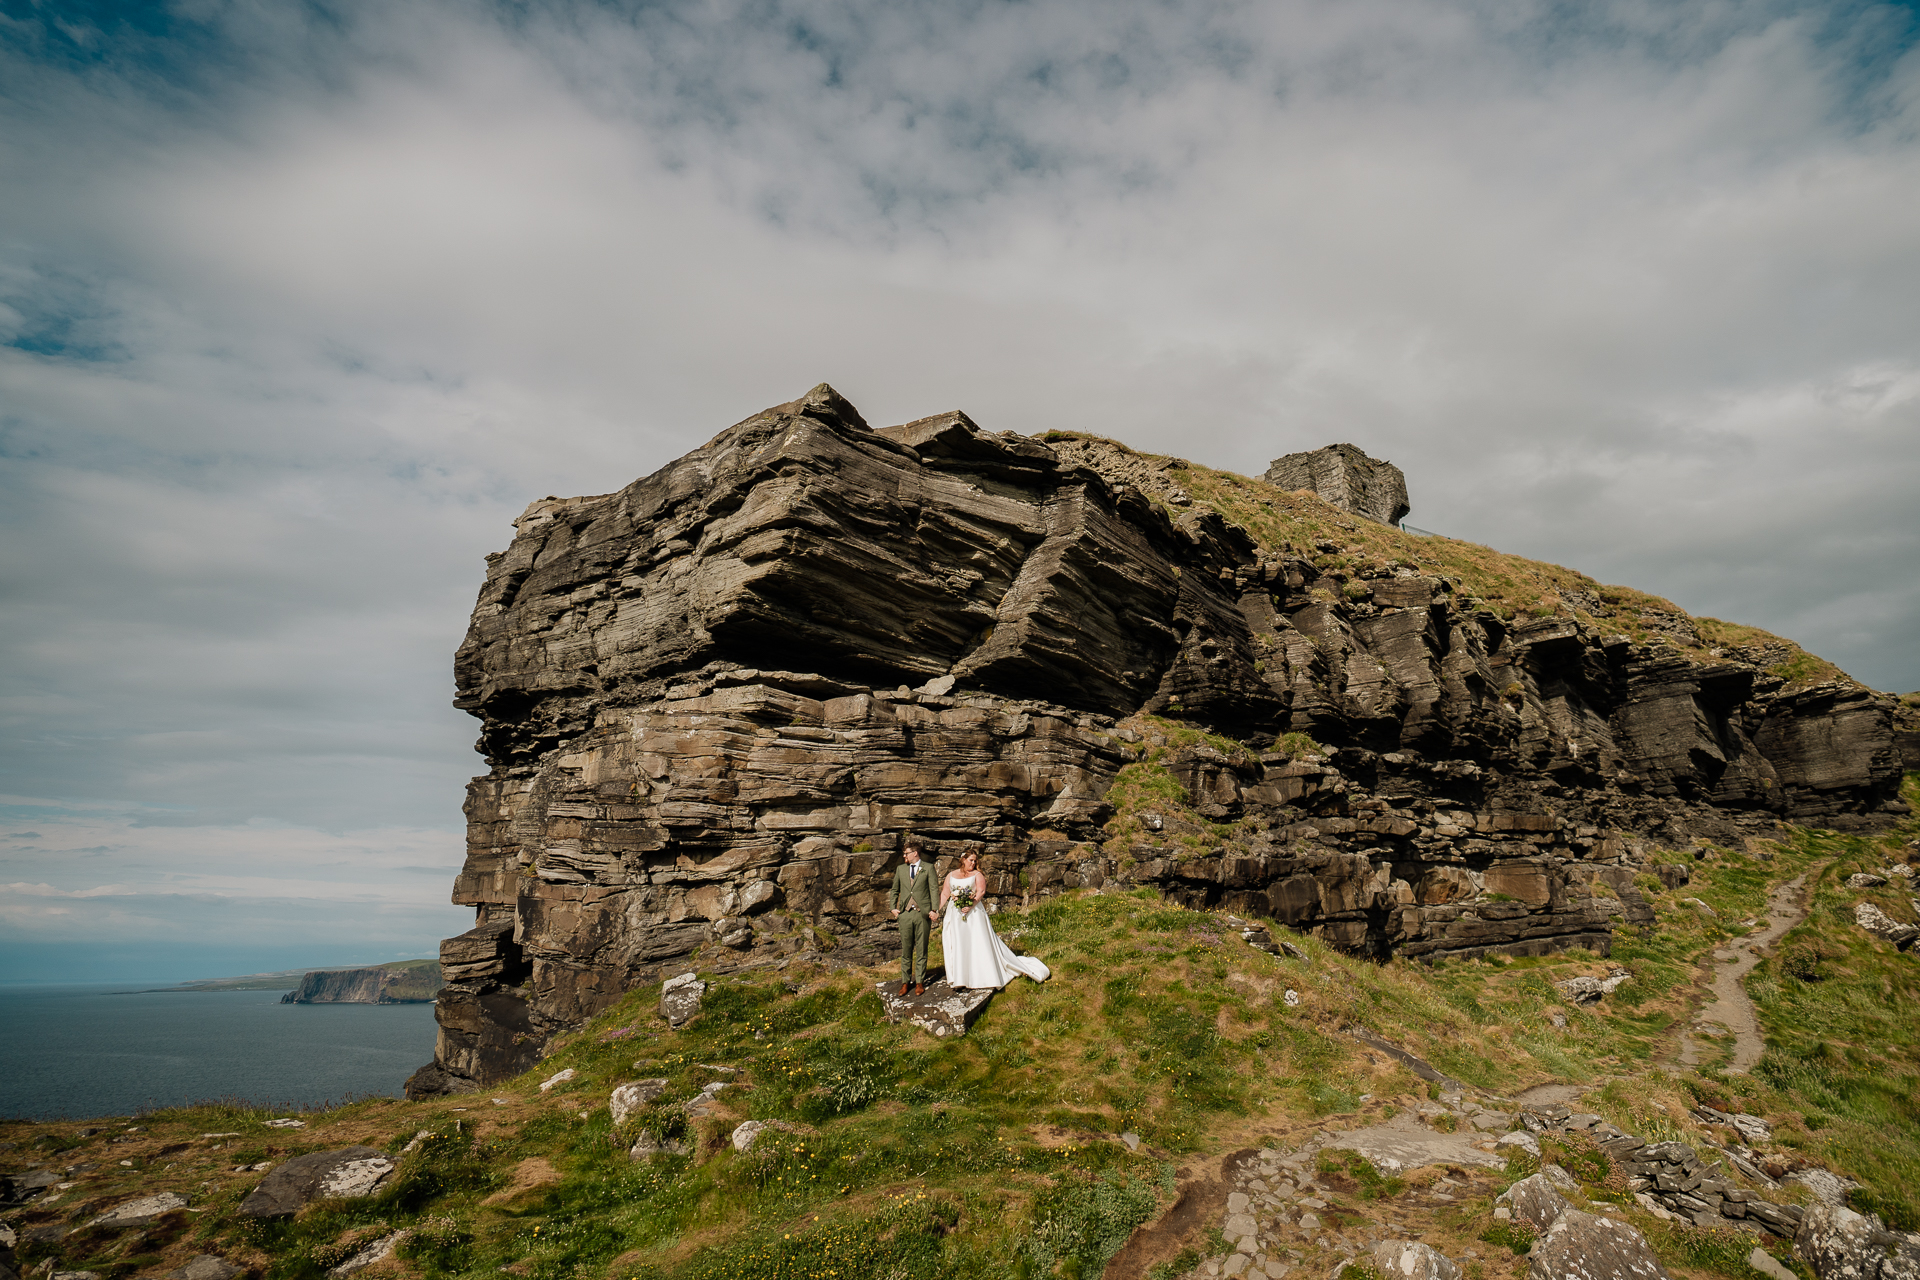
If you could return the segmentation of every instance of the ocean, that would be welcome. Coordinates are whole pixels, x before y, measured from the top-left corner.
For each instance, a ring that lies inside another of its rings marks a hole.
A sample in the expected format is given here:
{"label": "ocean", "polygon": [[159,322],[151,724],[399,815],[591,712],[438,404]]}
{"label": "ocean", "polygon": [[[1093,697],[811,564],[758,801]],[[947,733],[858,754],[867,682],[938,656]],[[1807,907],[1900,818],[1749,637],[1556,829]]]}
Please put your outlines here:
{"label": "ocean", "polygon": [[373,1094],[399,1096],[406,1077],[434,1055],[433,1005],[280,1004],[281,991],[245,991],[129,993],[130,984],[0,985],[0,1117],[39,1119],[108,1117],[211,1099],[238,1098],[283,1108]]}

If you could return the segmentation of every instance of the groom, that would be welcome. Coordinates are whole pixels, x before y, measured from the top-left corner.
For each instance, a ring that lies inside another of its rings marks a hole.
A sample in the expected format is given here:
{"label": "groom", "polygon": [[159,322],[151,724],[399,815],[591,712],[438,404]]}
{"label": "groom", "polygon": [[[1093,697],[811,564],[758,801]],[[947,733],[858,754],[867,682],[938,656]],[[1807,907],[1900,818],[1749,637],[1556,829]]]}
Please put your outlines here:
{"label": "groom", "polygon": [[917,843],[909,842],[903,850],[904,864],[896,869],[888,901],[892,916],[897,920],[902,944],[902,981],[898,996],[923,994],[931,923],[935,918],[933,907],[932,868],[921,864],[921,851]]}

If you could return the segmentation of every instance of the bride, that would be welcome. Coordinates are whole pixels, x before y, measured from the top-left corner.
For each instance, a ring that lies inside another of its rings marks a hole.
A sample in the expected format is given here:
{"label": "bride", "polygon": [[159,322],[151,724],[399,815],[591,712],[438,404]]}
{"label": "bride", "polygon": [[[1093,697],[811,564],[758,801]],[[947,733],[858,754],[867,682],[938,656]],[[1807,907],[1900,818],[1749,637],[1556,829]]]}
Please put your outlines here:
{"label": "bride", "polygon": [[[970,850],[943,882],[940,906],[943,912],[942,941],[946,980],[955,988],[1003,988],[1015,975],[1022,975],[1044,982],[1050,977],[1050,969],[1036,958],[1016,955],[994,932],[984,904],[985,879],[978,869],[978,855]],[[970,890],[971,904],[963,907],[956,895],[964,900]]]}

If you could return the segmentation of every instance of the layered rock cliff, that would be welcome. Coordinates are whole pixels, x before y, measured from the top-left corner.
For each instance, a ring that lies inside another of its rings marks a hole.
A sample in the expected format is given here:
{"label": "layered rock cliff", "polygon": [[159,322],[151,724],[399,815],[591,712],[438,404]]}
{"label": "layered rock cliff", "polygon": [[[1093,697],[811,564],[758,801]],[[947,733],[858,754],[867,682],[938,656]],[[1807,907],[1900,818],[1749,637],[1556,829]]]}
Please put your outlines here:
{"label": "layered rock cliff", "polygon": [[[1596,595],[1525,617],[1486,603],[1463,578],[1332,542],[1260,538],[1167,479],[1184,465],[1082,437],[1043,441],[983,431],[959,412],[874,431],[829,387],[745,420],[661,471],[610,495],[534,502],[489,571],[456,666],[457,704],[479,717],[489,771],[468,789],[469,855],[453,897],[476,908],[476,928],[444,944],[439,1053],[409,1084],[414,1093],[467,1089],[529,1067],[549,1037],[668,971],[774,963],[801,951],[868,957],[886,943],[884,891],[906,832],[930,842],[943,860],[968,847],[982,852],[992,907],[1091,884],[1147,884],[1178,900],[1271,917],[1363,953],[1431,956],[1609,946],[1612,931],[1651,919],[1633,881],[1661,848],[1763,832],[1782,819],[1867,825],[1898,802],[1891,701],[1844,679],[1794,682],[1730,651],[1702,654],[1692,621],[1656,610],[1615,620]],[[1315,500],[1234,477],[1235,492],[1271,512]],[[1378,525],[1373,538],[1420,540]]]}
{"label": "layered rock cliff", "polygon": [[307,972],[295,989],[284,994],[280,1003],[352,1003],[389,1004],[426,1002],[434,1000],[441,984],[438,974],[425,967],[426,962],[412,961],[401,965]]}

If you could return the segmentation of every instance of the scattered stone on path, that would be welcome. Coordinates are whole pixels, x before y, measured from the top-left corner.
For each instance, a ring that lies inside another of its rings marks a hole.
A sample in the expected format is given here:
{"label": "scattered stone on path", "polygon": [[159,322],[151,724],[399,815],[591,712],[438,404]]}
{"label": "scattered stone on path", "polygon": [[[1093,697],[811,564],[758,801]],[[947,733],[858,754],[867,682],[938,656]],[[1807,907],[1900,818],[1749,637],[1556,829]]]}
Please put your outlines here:
{"label": "scattered stone on path", "polygon": [[1530,1253],[1529,1280],[1664,1280],[1668,1276],[1642,1233],[1627,1223],[1568,1208],[1547,1228]]}
{"label": "scattered stone on path", "polygon": [[194,1257],[184,1265],[166,1274],[165,1280],[230,1280],[246,1270],[214,1254],[202,1254]]}
{"label": "scattered stone on path", "polygon": [[393,1161],[375,1148],[357,1145],[330,1151],[312,1153],[289,1160],[272,1171],[239,1206],[240,1216],[259,1218],[286,1216],[298,1211],[312,1201],[321,1197],[358,1198],[374,1193],[394,1168]]}
{"label": "scattered stone on path", "polygon": [[1572,1206],[1544,1173],[1537,1173],[1515,1183],[1495,1199],[1496,1217],[1504,1207],[1511,1219],[1529,1226],[1538,1232],[1543,1232]]}
{"label": "scattered stone on path", "polygon": [[1496,1147],[1516,1148],[1537,1160],[1542,1157],[1542,1151],[1538,1141],[1532,1133],[1522,1130],[1503,1134],[1496,1142]]}
{"label": "scattered stone on path", "polygon": [[611,1123],[617,1128],[623,1125],[636,1113],[659,1098],[667,1089],[669,1082],[667,1078],[655,1077],[621,1085],[614,1089],[610,1096]]}
{"label": "scattered stone on path", "polygon": [[963,1036],[988,1005],[994,994],[993,989],[956,989],[943,980],[926,983],[923,995],[898,995],[900,984],[896,979],[875,984],[887,1022],[921,1027],[941,1039]]}
{"label": "scattered stone on path", "polygon": [[1375,1270],[1388,1280],[1459,1280],[1463,1274],[1459,1266],[1430,1246],[1420,1242],[1401,1239],[1381,1241],[1373,1247],[1369,1256]]}
{"label": "scattered stone on path", "polygon": [[1797,1276],[1777,1259],[1762,1248],[1756,1246],[1748,1256],[1747,1263],[1751,1268],[1772,1280],[1798,1280]]}
{"label": "scattered stone on path", "polygon": [[693,971],[687,971],[669,979],[662,986],[659,1008],[671,1027],[681,1028],[701,1011],[701,999],[707,985]]}
{"label": "scattered stone on path", "polygon": [[1404,1112],[1380,1125],[1329,1135],[1324,1145],[1329,1149],[1355,1150],[1381,1171],[1391,1175],[1430,1165],[1449,1163],[1494,1168],[1504,1167],[1505,1157],[1483,1149],[1476,1143],[1486,1140],[1473,1132],[1443,1133],[1427,1128],[1414,1112]]}
{"label": "scattered stone on path", "polygon": [[173,1192],[164,1192],[123,1202],[90,1220],[87,1225],[115,1228],[145,1225],[166,1213],[186,1208],[189,1203],[185,1197]]}
{"label": "scattered stone on path", "polygon": [[307,1127],[305,1121],[293,1118],[277,1118],[265,1121],[265,1127],[283,1129],[295,1129]]}

